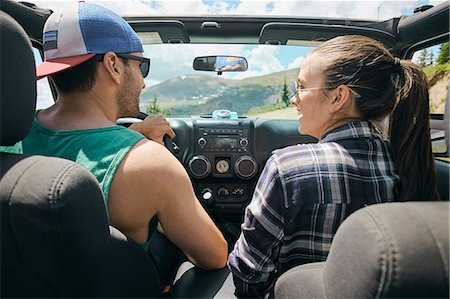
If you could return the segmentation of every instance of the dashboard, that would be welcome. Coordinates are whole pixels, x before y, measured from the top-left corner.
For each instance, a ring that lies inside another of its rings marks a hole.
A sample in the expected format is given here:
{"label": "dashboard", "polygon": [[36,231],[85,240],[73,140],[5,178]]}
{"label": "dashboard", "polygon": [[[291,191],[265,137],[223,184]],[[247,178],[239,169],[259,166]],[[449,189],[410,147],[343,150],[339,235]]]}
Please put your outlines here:
{"label": "dashboard", "polygon": [[302,143],[317,142],[315,138],[298,133],[298,122],[294,120],[273,120],[243,117],[236,119],[214,119],[210,117],[192,117],[190,118],[176,118],[168,119],[176,135],[173,141],[176,145],[176,155],[188,172],[198,199],[211,215],[229,220],[234,223],[241,223],[244,209],[250,201],[259,176],[273,150],[287,146]]}

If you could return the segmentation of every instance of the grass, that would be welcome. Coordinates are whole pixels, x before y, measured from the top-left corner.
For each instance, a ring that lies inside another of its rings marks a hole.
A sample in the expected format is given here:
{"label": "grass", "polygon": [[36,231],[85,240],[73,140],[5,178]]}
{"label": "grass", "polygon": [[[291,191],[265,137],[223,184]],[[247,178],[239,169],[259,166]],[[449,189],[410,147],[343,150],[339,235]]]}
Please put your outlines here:
{"label": "grass", "polygon": [[262,106],[254,107],[249,110],[247,114],[247,115],[252,116],[256,116],[265,113],[269,112],[286,108],[286,107],[285,103],[281,103],[280,101],[280,103]]}
{"label": "grass", "polygon": [[450,71],[450,62],[447,62],[447,63],[439,65],[429,65],[425,67],[422,69],[426,75],[429,81],[436,73],[438,73],[444,71]]}

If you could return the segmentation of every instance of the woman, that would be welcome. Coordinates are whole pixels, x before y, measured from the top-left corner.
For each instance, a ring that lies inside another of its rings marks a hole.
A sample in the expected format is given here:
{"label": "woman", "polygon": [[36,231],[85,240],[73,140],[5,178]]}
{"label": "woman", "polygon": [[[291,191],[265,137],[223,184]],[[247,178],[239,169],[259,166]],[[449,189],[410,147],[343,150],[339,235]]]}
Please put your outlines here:
{"label": "woman", "polygon": [[[332,239],[338,227],[346,217],[356,210],[370,204],[395,201],[426,200],[438,199],[430,138],[428,89],[425,75],[414,63],[396,58],[377,41],[361,36],[341,36],[328,41],[317,48],[306,58],[299,73],[295,96],[290,100],[300,113],[299,133],[311,135],[319,139],[318,143],[292,146],[274,152],[268,161],[260,177],[251,202],[246,210],[241,235],[229,257],[228,264],[232,272],[238,296],[263,297],[277,276],[296,265],[325,260],[328,254]],[[390,119],[388,133],[390,140],[385,140],[380,132],[370,121],[379,121],[387,117]]]}

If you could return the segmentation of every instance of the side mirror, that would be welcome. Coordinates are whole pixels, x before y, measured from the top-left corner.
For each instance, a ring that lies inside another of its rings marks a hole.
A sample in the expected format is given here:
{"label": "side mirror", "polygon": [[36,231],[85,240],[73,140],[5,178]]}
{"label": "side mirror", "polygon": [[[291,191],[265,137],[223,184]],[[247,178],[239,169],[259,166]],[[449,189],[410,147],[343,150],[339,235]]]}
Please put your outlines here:
{"label": "side mirror", "polygon": [[220,75],[224,72],[230,72],[245,71],[248,69],[248,65],[247,61],[244,57],[232,56],[205,56],[201,57],[197,57],[194,59],[193,66],[194,70],[205,71],[215,71]]}

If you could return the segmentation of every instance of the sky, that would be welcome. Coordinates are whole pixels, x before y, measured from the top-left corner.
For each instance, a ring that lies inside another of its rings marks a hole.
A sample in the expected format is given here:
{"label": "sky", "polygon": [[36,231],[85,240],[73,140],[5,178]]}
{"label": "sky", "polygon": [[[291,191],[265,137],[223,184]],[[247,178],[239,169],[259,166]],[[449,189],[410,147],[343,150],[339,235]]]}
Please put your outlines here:
{"label": "sky", "polygon": [[[383,20],[402,15],[410,15],[416,7],[429,4],[436,5],[444,1],[424,0],[379,1],[364,1],[360,0],[348,1],[295,1],[285,0],[281,1],[235,0],[201,0],[167,1],[139,0],[112,1],[97,0],[92,2],[103,4],[123,16],[150,15],[186,15],[186,11],[191,15],[213,15],[217,14],[232,15],[258,15],[311,16],[366,19],[373,20]],[[223,78],[239,79],[281,71],[300,66],[311,48],[286,46],[278,47],[263,45],[250,46],[246,45],[218,45],[198,46],[190,44],[180,45],[149,45],[144,47],[145,51],[144,55],[152,60],[150,75],[145,80],[146,86],[151,86],[175,76],[195,73],[214,75],[214,73],[200,72],[193,71],[192,66],[193,59],[197,56],[206,55],[236,55],[246,57],[249,62],[249,69],[245,72],[223,74]],[[39,6],[54,9],[67,5],[68,1],[50,1],[31,1]],[[38,84],[38,92],[47,98],[49,93],[47,80],[41,80]]]}
{"label": "sky", "polygon": [[[260,0],[180,0],[176,1],[168,0],[163,1],[147,0],[95,0],[95,1],[111,8],[123,16],[144,15],[172,15],[181,14],[185,15],[187,11],[190,15],[209,14],[246,15],[281,15],[304,16],[339,17],[366,19],[382,20],[401,15],[408,15],[417,7],[428,4],[435,5],[445,1],[425,0],[414,0],[384,1],[380,0],[370,1],[364,0],[342,1],[333,0],[323,1],[304,1],[284,0],[280,1]],[[66,4],[70,1],[41,1],[29,1],[37,4],[42,7],[46,7],[55,8]]]}

